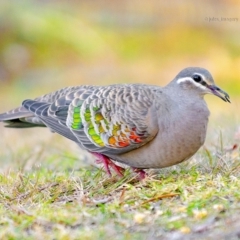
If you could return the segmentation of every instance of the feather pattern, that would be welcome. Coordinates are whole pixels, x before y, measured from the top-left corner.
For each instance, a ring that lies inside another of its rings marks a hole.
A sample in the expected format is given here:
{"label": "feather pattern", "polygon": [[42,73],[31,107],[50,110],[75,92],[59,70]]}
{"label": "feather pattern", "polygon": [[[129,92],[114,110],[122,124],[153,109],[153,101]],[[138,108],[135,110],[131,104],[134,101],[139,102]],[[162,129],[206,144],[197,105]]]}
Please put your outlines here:
{"label": "feather pattern", "polygon": [[[137,84],[133,85],[113,85],[104,87],[90,86],[84,86],[72,88],[68,88],[56,92],[55,94],[45,95],[34,100],[24,100],[23,105],[24,112],[33,113],[30,116],[30,122],[34,123],[32,119],[37,118],[39,122],[47,126],[53,131],[58,133],[80,144],[81,147],[92,152],[100,152],[106,154],[123,153],[139,147],[145,144],[153,138],[157,133],[157,123],[152,110],[154,106],[155,90],[155,86],[145,86]],[[23,116],[23,121],[29,120]],[[153,127],[153,120],[155,119],[155,127]]]}
{"label": "feather pattern", "polygon": [[[142,88],[142,85],[113,85],[106,87],[99,87],[93,90],[92,93],[84,93],[84,98],[81,93],[75,95],[76,97],[69,106],[69,113],[66,122],[67,125],[79,140],[81,142],[87,142],[88,146],[86,147],[89,151],[93,150],[89,146],[96,148],[103,153],[108,152],[125,152],[143,145],[152,138],[153,138],[157,131],[150,131],[149,124],[147,120],[148,115],[153,104],[154,96],[150,88]],[[142,97],[142,104],[139,106],[139,97]]]}

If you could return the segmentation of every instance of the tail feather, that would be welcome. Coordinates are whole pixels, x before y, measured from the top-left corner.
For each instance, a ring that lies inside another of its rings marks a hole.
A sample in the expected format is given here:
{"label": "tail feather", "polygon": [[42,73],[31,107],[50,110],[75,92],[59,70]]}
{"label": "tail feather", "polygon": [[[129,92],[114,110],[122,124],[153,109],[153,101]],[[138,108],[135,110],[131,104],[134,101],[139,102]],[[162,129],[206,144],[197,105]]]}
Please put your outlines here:
{"label": "tail feather", "polygon": [[13,119],[15,120],[4,121],[4,123],[8,124],[3,127],[10,128],[25,128],[40,127],[45,127],[45,125],[35,124],[30,123],[28,122],[24,122],[19,119]]}
{"label": "tail feather", "polygon": [[27,109],[22,106],[17,108],[16,108],[7,112],[0,114],[0,122],[6,121],[8,120],[12,120],[20,118],[28,117],[33,116],[33,113],[29,112]]}
{"label": "tail feather", "polygon": [[13,109],[13,110],[0,114],[0,122],[2,122],[6,123],[5,127],[10,128],[22,128],[41,127],[45,127],[45,124],[39,119],[31,112],[22,106],[21,107]]}

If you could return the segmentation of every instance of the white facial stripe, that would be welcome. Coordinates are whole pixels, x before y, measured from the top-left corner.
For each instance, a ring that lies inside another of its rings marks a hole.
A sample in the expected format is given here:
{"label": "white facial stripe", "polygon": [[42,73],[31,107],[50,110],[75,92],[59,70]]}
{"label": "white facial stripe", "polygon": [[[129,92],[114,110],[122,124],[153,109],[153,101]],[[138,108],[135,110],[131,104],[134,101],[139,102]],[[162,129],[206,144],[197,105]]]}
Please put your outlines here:
{"label": "white facial stripe", "polygon": [[179,84],[183,82],[191,82],[197,87],[201,88],[202,90],[206,90],[206,87],[201,84],[196,82],[190,77],[184,77],[186,78],[181,78],[177,80],[177,84]]}

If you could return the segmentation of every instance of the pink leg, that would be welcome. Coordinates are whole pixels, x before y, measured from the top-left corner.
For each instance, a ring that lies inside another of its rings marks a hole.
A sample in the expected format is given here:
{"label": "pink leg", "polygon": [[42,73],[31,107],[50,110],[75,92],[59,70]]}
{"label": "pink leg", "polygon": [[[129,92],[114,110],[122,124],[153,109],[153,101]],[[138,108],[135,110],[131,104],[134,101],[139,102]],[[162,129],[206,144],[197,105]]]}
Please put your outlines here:
{"label": "pink leg", "polygon": [[119,176],[123,177],[123,173],[125,169],[119,166],[118,166],[113,162],[106,156],[99,153],[96,153],[92,152],[92,154],[98,158],[96,161],[98,164],[103,163],[105,169],[109,176],[111,176],[110,166]]}
{"label": "pink leg", "polygon": [[133,171],[138,174],[140,180],[141,180],[145,179],[147,175],[145,171],[142,169],[140,169],[132,167]]}

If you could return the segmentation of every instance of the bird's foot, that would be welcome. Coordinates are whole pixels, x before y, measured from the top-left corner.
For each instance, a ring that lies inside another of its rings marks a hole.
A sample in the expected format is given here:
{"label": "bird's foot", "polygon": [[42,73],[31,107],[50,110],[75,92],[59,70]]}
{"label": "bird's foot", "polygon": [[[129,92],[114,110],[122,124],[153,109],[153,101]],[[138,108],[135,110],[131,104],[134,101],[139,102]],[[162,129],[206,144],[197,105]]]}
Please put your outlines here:
{"label": "bird's foot", "polygon": [[115,164],[115,163],[110,160],[110,158],[104,155],[97,153],[91,153],[96,157],[97,157],[96,163],[99,164],[101,164],[101,162],[104,166],[104,168],[110,177],[112,175],[111,173],[110,166],[117,174],[118,175],[122,177],[123,175],[123,171],[124,173],[125,169]]}
{"label": "bird's foot", "polygon": [[143,169],[140,169],[132,167],[132,170],[136,173],[138,174],[139,180],[142,180],[146,178],[147,174]]}

